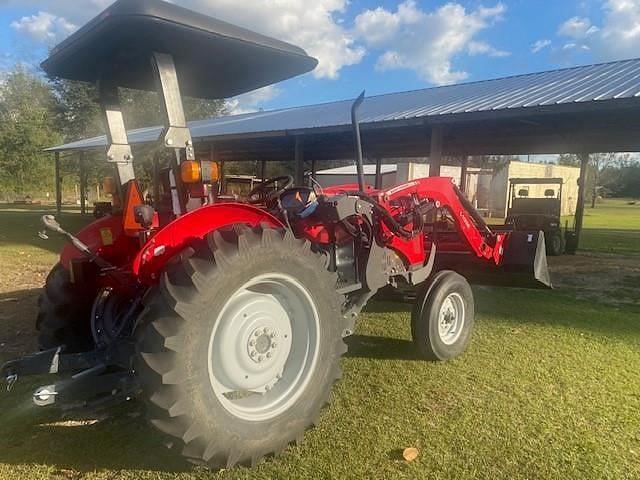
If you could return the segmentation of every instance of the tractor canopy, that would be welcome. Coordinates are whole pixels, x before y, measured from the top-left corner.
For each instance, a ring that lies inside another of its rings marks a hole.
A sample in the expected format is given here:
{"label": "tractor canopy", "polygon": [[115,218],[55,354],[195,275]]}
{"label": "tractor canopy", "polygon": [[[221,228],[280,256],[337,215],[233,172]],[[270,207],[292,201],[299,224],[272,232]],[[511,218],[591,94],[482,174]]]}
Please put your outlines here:
{"label": "tractor canopy", "polygon": [[231,97],[311,71],[317,66],[317,60],[307,55],[301,48],[160,0],[119,0],[112,5],[53,49],[41,67],[51,76],[94,83],[102,79],[107,79],[117,86],[156,92],[155,78],[149,59],[154,52],[169,54],[174,60],[182,94],[194,97],[215,99]]}

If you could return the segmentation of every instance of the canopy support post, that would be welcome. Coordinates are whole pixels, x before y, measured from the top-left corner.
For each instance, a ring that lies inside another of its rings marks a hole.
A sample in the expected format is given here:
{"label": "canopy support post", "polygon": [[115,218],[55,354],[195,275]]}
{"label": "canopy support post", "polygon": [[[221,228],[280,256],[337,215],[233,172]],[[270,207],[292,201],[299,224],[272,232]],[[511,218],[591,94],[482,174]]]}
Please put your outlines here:
{"label": "canopy support post", "polygon": [[195,153],[191,134],[187,125],[174,60],[170,54],[154,52],[151,61],[155,76],[157,90],[160,95],[165,119],[165,127],[163,133],[163,141],[165,146],[175,150],[177,160],[180,164],[180,152],[184,148],[186,160],[195,160]]}
{"label": "canopy support post", "polygon": [[[129,143],[120,104],[118,93],[118,88],[116,85],[103,80],[98,82],[98,86],[100,102],[105,119],[107,139],[108,146],[107,155],[108,162],[115,164],[118,178],[118,187],[119,189],[130,181],[134,179],[135,175],[132,162],[133,158],[132,152]],[[123,192],[121,192],[121,198],[124,198]]]}
{"label": "canopy support post", "polygon": [[61,215],[62,193],[62,179],[60,173],[60,153],[55,151],[55,189],[56,207],[56,211],[57,215]]}
{"label": "canopy support post", "polygon": [[429,177],[436,177],[440,176],[442,156],[443,125],[439,124],[434,124],[431,128],[430,150],[429,161],[430,166],[429,169]]}

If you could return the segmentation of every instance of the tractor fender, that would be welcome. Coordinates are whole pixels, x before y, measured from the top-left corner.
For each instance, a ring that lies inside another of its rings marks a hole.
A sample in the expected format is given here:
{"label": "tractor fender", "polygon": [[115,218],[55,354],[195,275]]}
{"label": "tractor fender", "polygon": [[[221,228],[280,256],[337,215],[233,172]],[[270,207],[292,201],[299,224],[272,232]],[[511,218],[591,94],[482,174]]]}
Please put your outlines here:
{"label": "tractor fender", "polygon": [[[136,238],[129,237],[124,234],[122,217],[119,215],[108,215],[91,223],[83,228],[76,234],[77,238],[87,245],[91,251],[113,264],[119,266],[128,263],[135,256],[139,249],[139,244]],[[69,269],[71,260],[82,258],[86,258],[84,254],[71,244],[67,242],[62,251],[60,257],[60,263],[64,268]]]}
{"label": "tractor fender", "polygon": [[276,228],[284,228],[282,222],[272,215],[264,210],[251,205],[238,203],[220,203],[199,208],[177,218],[153,235],[148,242],[144,245],[135,258],[132,265],[132,272],[145,284],[151,285],[156,283],[162,270],[168,261],[183,250],[195,239],[203,239],[207,234],[216,230],[236,224],[243,224],[255,227],[263,223]]}

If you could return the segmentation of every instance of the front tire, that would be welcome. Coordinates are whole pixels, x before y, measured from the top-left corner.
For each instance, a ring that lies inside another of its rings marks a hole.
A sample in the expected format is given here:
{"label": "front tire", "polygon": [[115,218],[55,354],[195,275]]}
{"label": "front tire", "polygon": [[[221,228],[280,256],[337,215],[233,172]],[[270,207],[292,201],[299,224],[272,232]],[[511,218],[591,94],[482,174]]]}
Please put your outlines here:
{"label": "front tire", "polygon": [[411,324],[412,338],[417,350],[425,359],[435,361],[443,361],[453,359],[465,351],[471,338],[474,320],[474,302],[473,293],[469,284],[464,277],[452,271],[443,270],[437,273],[432,280],[427,282],[419,292],[412,313]]}
{"label": "front tire", "polygon": [[336,276],[327,271],[321,257],[310,250],[309,243],[296,239],[288,232],[267,228],[253,229],[238,227],[232,230],[216,231],[188,252],[164,274],[159,286],[145,301],[146,307],[139,321],[144,328],[139,341],[139,372],[153,425],[171,438],[171,444],[190,460],[217,468],[233,466],[238,463],[254,465],[265,455],[281,452],[290,442],[300,439],[306,428],[315,423],[322,407],[327,403],[331,387],[340,374],[339,358],[347,349],[341,337],[346,326],[341,314],[342,297],[335,292]]}
{"label": "front tire", "polygon": [[546,243],[547,253],[550,256],[561,256],[564,252],[564,240],[561,231],[551,231],[549,235],[548,239]]}

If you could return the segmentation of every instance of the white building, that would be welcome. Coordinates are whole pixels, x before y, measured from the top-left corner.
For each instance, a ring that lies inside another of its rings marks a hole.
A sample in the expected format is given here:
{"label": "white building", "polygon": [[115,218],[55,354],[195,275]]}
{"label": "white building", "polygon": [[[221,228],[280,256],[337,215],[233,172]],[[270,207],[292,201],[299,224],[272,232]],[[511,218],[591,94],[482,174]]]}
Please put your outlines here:
{"label": "white building", "polygon": [[[504,217],[508,206],[509,178],[563,178],[562,215],[573,215],[575,211],[579,173],[579,168],[558,165],[511,161],[503,167],[493,170],[474,168],[468,168],[464,191],[469,199],[480,212],[487,216]],[[428,176],[429,164],[424,162],[408,162],[404,163],[382,165],[382,187],[386,188],[415,179]],[[316,179],[323,187],[357,182],[355,165],[316,171]],[[451,177],[456,185],[460,186],[461,166],[441,166],[441,177]],[[543,196],[545,190],[553,187],[544,185],[524,185],[519,186],[518,190],[527,190],[530,197]],[[365,183],[372,185],[375,183],[375,165],[364,164]]]}

